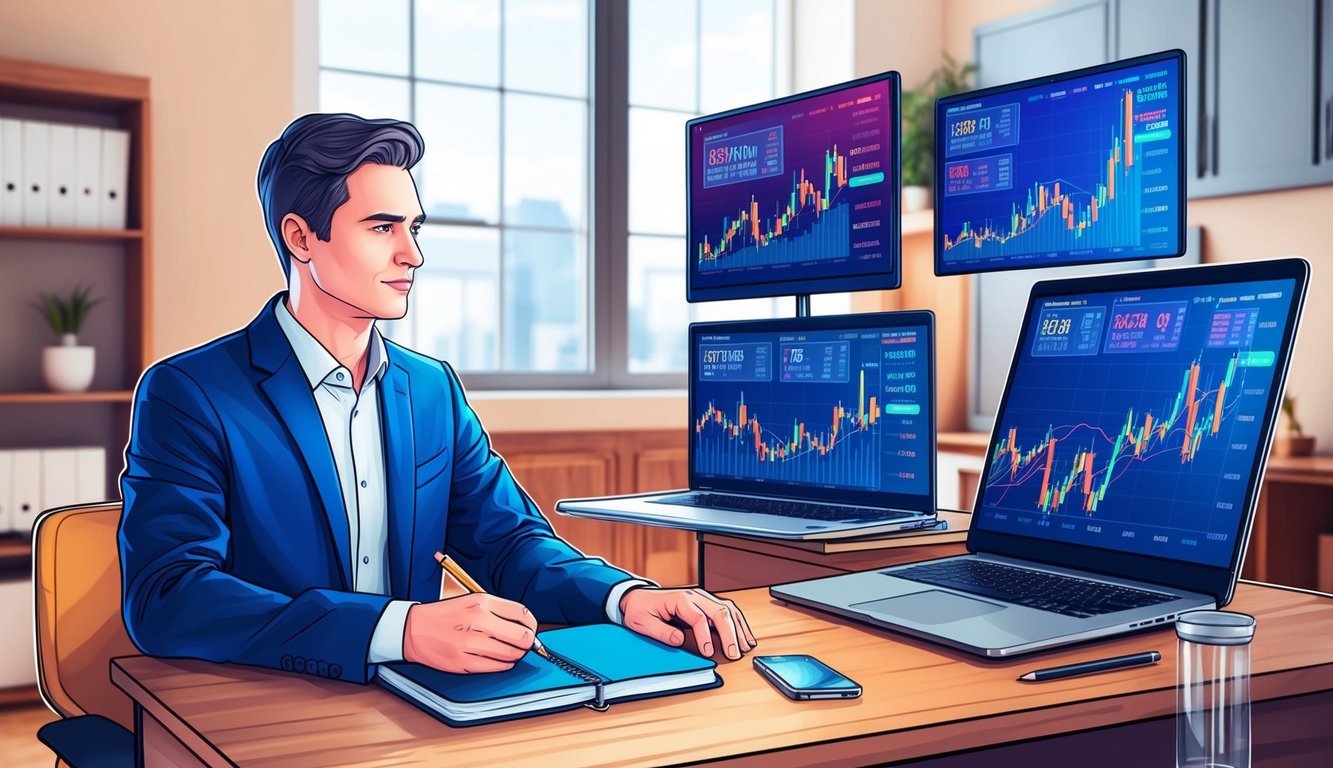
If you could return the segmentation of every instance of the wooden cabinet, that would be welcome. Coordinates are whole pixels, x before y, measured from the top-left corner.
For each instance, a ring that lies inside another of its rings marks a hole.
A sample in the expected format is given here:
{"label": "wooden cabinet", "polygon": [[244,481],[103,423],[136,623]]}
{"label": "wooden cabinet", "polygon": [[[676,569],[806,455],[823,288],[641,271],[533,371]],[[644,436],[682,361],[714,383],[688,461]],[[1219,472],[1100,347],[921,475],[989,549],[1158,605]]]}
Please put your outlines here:
{"label": "wooden cabinet", "polygon": [[496,433],[491,436],[495,451],[504,457],[512,472],[550,521],[556,532],[585,554],[602,558],[611,564],[669,587],[697,584],[695,539],[693,532],[571,517],[553,512],[556,501],[565,498],[613,495],[686,487],[687,483],[687,450],[684,432],[679,429],[636,433],[604,432],[557,433]]}

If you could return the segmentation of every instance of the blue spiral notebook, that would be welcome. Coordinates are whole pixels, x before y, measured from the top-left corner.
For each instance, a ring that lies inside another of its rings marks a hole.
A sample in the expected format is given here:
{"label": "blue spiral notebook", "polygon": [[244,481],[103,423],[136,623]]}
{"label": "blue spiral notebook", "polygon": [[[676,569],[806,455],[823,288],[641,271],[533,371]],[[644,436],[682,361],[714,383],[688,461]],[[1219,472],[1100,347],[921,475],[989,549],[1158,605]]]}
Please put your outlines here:
{"label": "blue spiral notebook", "polygon": [[718,687],[723,681],[716,671],[716,663],[681,648],[673,648],[614,624],[596,624],[555,629],[537,634],[552,658],[548,659],[529,651],[510,669],[499,673],[453,674],[406,662],[381,664],[377,682],[452,726],[477,725],[587,706],[602,710],[612,703]]}

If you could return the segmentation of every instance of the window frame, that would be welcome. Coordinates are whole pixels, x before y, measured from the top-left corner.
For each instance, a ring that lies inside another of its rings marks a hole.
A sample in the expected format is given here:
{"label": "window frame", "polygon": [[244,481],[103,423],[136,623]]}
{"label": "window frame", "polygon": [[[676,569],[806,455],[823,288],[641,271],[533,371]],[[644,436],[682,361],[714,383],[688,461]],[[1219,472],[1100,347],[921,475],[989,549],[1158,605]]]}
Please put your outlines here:
{"label": "window frame", "polygon": [[[630,371],[629,304],[629,64],[630,4],[624,0],[586,0],[588,17],[588,94],[589,114],[586,153],[588,164],[587,209],[587,357],[590,371],[458,371],[468,388],[478,391],[585,390],[684,390],[688,372],[635,373]],[[293,99],[295,115],[319,111],[319,76],[323,70],[368,74],[319,65],[319,0],[294,0]],[[792,0],[773,0],[776,14],[773,32],[775,91],[789,92],[793,79]],[[500,85],[495,88],[417,77],[415,55],[416,0],[408,0],[408,75],[376,75],[405,80],[409,87],[409,108],[415,116],[417,82],[495,90],[502,98],[505,93],[530,93]],[[502,266],[506,229],[539,230],[548,228],[509,225],[502,214],[499,224],[484,226],[499,231]],[[428,220],[426,224],[467,225],[471,223]],[[499,325],[503,336],[503,309]],[[503,266],[500,293],[503,301]]]}

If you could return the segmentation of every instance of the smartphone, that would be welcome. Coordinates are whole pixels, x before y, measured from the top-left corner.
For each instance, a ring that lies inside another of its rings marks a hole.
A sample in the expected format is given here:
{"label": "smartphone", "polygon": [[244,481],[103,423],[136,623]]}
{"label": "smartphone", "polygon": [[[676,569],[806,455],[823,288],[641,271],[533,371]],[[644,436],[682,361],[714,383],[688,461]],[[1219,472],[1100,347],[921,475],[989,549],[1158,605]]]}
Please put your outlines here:
{"label": "smartphone", "polygon": [[753,667],[792,700],[801,700],[853,698],[859,697],[863,691],[860,685],[813,657],[805,654],[758,656],[753,658]]}

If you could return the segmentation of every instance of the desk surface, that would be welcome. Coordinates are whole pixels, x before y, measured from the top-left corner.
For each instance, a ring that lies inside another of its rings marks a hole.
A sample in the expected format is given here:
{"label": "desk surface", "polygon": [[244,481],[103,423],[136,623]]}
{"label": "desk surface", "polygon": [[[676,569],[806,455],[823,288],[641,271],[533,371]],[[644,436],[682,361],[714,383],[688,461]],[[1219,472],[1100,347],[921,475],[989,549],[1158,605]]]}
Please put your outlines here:
{"label": "desk surface", "polygon": [[[758,654],[811,652],[864,685],[864,697],[850,701],[791,702],[755,674],[748,659],[719,665],[726,684],[717,690],[615,705],[606,713],[581,710],[486,726],[451,729],[382,689],[232,665],[133,656],[113,660],[112,680],[208,765],[281,766],[305,764],[424,765],[504,765],[548,762],[558,753],[560,765],[653,765],[733,759],[737,764],[763,766],[887,762],[1165,716],[1175,712],[1176,640],[1171,629],[1015,660],[991,662],[885,632],[781,605],[757,588],[729,594],[746,613],[759,638]],[[1310,639],[1333,637],[1333,598],[1242,582],[1229,609],[1251,613],[1259,620],[1252,655],[1252,696],[1256,702],[1333,688],[1333,643]],[[1014,678],[1031,669],[1149,649],[1161,650],[1163,662],[1155,666],[1044,683],[1019,683]]]}

